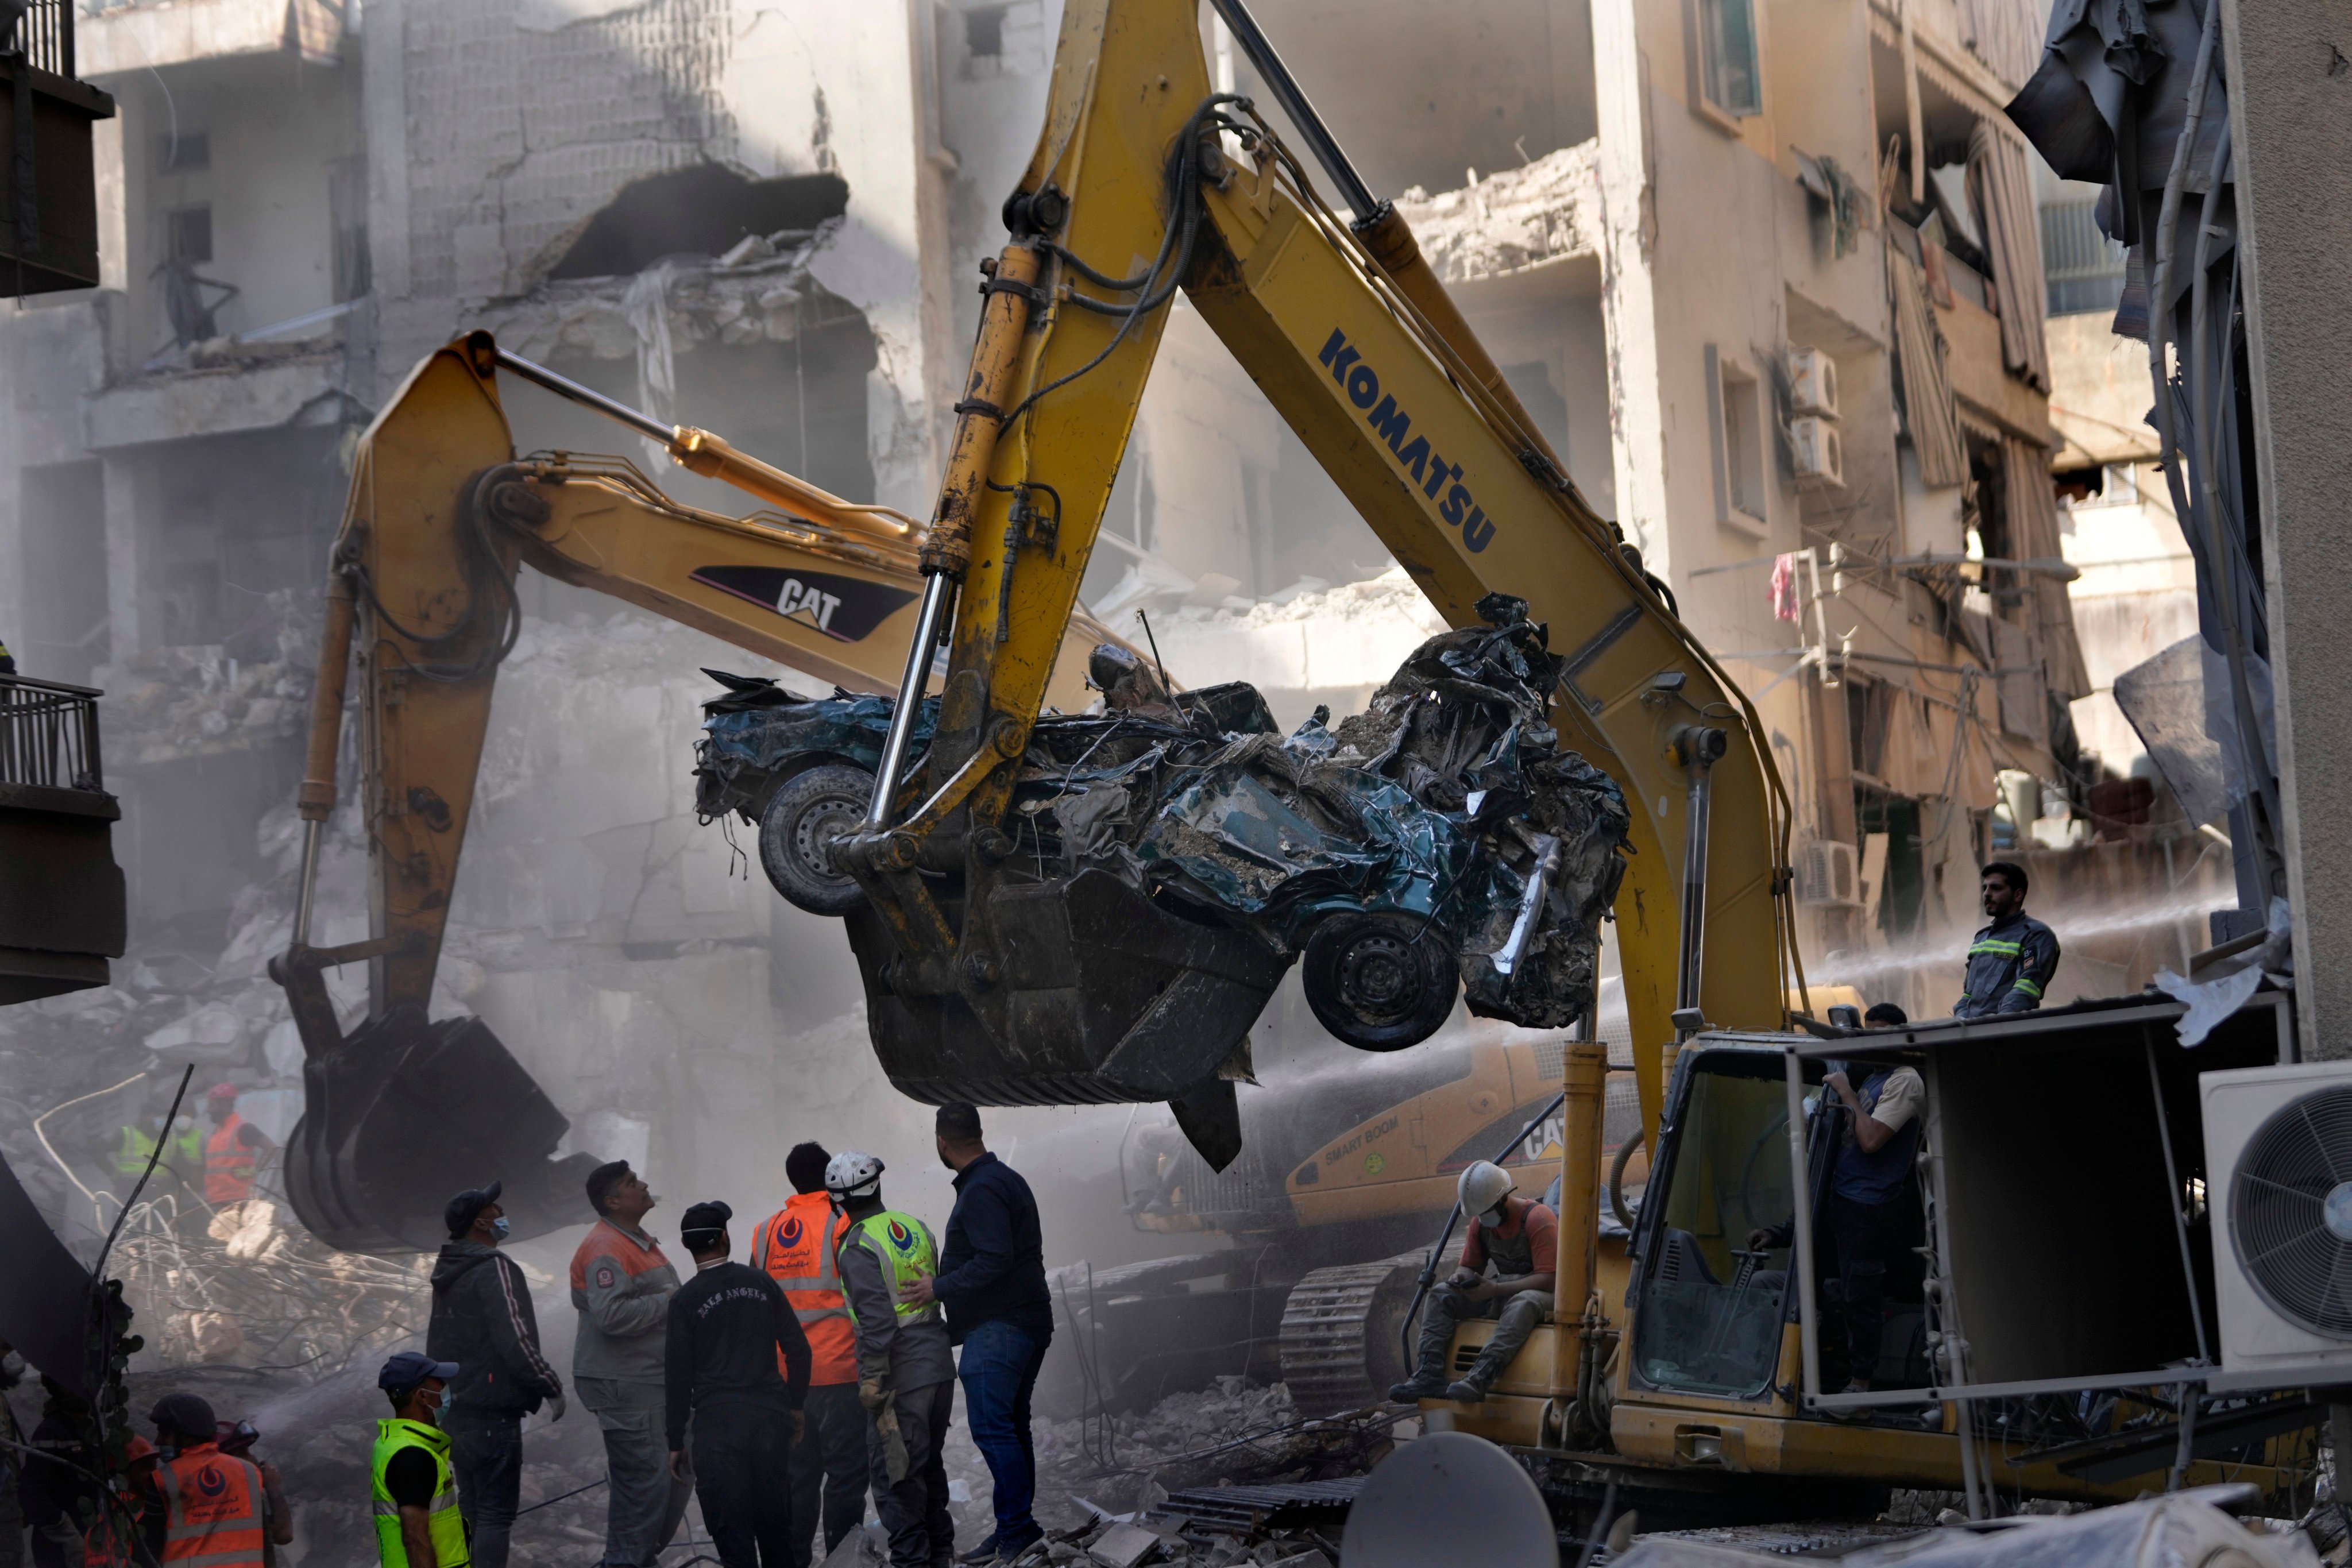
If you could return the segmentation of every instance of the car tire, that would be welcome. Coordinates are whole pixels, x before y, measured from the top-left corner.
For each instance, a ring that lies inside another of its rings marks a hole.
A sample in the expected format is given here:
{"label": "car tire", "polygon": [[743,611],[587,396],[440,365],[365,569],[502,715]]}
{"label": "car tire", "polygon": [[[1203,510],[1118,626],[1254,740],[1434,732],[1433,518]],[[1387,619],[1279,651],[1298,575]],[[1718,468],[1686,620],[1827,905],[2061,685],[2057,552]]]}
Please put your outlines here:
{"label": "car tire", "polygon": [[872,774],[849,763],[831,763],[811,767],[791,776],[774,789],[761,813],[759,833],[760,861],[770,882],[787,901],[811,913],[832,916],[846,914],[864,901],[860,885],[835,864],[831,851],[835,840],[859,828],[875,784]]}
{"label": "car tire", "polygon": [[1428,1038],[1450,1016],[1459,987],[1450,939],[1424,920],[1394,913],[1342,913],[1326,918],[1314,929],[1302,956],[1301,981],[1309,1005],[1325,1028],[1336,1037],[1362,1050],[1401,1050]]}

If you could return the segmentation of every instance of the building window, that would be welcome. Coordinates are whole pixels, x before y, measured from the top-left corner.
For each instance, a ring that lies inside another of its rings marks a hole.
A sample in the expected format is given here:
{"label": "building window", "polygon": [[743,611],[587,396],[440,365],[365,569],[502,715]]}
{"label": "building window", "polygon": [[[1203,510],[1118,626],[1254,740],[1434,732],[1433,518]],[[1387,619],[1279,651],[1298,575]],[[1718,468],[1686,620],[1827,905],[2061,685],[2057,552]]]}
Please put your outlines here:
{"label": "building window", "polygon": [[1769,505],[1766,490],[1766,468],[1759,380],[1710,344],[1706,351],[1717,521],[1759,537],[1766,533]]}
{"label": "building window", "polygon": [[999,59],[1003,54],[1003,31],[1007,5],[975,6],[964,13],[966,43],[969,55],[975,59]]}
{"label": "building window", "polygon": [[159,162],[162,172],[173,174],[202,171],[209,168],[209,136],[205,132],[183,132],[176,134],[166,132],[160,140]]}
{"label": "building window", "polygon": [[2115,310],[2126,286],[2126,248],[2107,238],[2095,221],[2095,199],[2052,202],[2040,208],[2040,234],[2047,289],[2047,312],[2053,316]]}
{"label": "building window", "polygon": [[1724,116],[1736,119],[1759,114],[1761,110],[1760,59],[1753,0],[1696,0],[1700,86],[1706,104]]}
{"label": "building window", "polygon": [[212,216],[208,204],[171,210],[167,216],[167,246],[169,259],[193,265],[211,262],[214,258]]}
{"label": "building window", "polygon": [[2100,491],[2073,502],[2075,510],[2116,507],[2137,507],[2139,503],[2138,478],[2137,467],[2127,464],[2105,464],[2102,470],[2102,484]]}

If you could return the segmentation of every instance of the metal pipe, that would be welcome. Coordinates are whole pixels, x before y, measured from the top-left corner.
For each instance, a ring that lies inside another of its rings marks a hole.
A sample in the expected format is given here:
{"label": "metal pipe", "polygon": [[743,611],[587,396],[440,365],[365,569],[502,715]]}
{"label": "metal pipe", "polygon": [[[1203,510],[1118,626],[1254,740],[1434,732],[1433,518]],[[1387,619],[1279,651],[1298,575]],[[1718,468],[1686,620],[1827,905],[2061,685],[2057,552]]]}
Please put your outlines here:
{"label": "metal pipe", "polygon": [[1265,85],[1266,89],[1307,144],[1311,153],[1360,222],[1371,219],[1381,204],[1371,193],[1249,11],[1244,0],[1209,0]]}
{"label": "metal pipe", "polygon": [[1536,859],[1528,873],[1518,914],[1503,948],[1489,960],[1496,974],[1511,976],[1530,939],[1544,901],[1549,878],[1557,874],[1560,859],[1559,840],[1551,835],[1538,835],[1536,838]]}
{"label": "metal pipe", "polygon": [[2168,1178],[2168,1206],[2172,1215],[2187,1295],[2200,1358],[2209,1363],[2213,1359],[2197,1284],[2186,1217],[2182,1211],[2184,1190],[2179,1173],[2152,1034],[2143,1029],[2153,1109],[2163,1151]]}
{"label": "metal pipe", "polygon": [[1801,1307],[1801,1343],[1803,1394],[1811,1399],[1821,1395],[1818,1341],[1818,1313],[1811,1208],[1812,1192],[1810,1160],[1806,1142],[1808,1124],[1803,1109],[1802,1060],[1793,1049],[1786,1052],[1784,1075],[1794,1200],[1792,1204],[1793,1233]]}
{"label": "metal pipe", "polygon": [[[1605,1127],[1605,1088],[1608,1067],[1606,1047],[1595,1042],[1575,1042],[1566,1046],[1564,1065],[1561,1192],[1557,1212],[1559,1229],[1554,1293],[1556,1322],[1571,1301],[1580,1316],[1598,1282],[1598,1238],[1601,1147]],[[1553,1396],[1568,1392],[1559,1383],[1563,1362],[1555,1342]],[[1581,1345],[1589,1349],[1591,1342],[1585,1327],[1577,1330]]]}
{"label": "metal pipe", "polygon": [[494,350],[497,363],[525,380],[614,419],[667,447],[676,440],[677,428],[502,348]]}
{"label": "metal pipe", "polygon": [[304,775],[298,793],[298,812],[306,826],[292,945],[301,947],[309,944],[314,905],[314,892],[323,827],[336,805],[338,764],[356,603],[351,584],[341,570],[331,570],[314,682]]}
{"label": "metal pipe", "polygon": [[925,693],[942,621],[951,609],[956,584],[946,573],[927,575],[914,635],[877,768],[876,784],[864,822],[868,832],[887,827],[914,722]]}
{"label": "metal pipe", "polygon": [[[1700,1008],[1712,766],[1727,750],[1727,737],[1721,729],[1688,727],[1677,737],[1676,746],[1689,775],[1676,1013]],[[1688,1030],[1678,1030],[1678,1037],[1687,1037]]]}

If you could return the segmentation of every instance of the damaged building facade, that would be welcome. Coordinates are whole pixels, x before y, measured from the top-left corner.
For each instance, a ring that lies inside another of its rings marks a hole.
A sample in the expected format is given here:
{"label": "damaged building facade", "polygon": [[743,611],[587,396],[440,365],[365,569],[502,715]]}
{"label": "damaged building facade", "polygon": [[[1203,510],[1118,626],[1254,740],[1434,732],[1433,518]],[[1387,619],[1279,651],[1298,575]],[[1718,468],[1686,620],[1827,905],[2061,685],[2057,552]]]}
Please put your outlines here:
{"label": "damaged building facade", "polygon": [[[115,986],[11,1016],[24,1055],[80,1039],[133,1073],[182,1060],[250,1089],[251,1114],[282,1133],[298,1106],[299,1050],[263,964],[290,931],[297,782],[319,588],[356,436],[424,353],[469,329],[661,417],[701,425],[849,500],[928,511],[1006,193],[1030,154],[1060,18],[1048,0],[754,5],[746,0],[178,0],[103,5],[82,22],[80,70],[121,102],[100,134],[103,286],[0,315],[0,628],[27,672],[107,688],[109,763],[136,920]],[[2091,690],[2064,592],[2033,193],[2025,152],[1999,110],[2034,62],[2041,24],[2019,0],[1842,1],[1793,15],[1759,0],[1527,0],[1430,8],[1382,0],[1264,0],[1259,16],[1376,191],[1392,196],[1595,510],[1616,521],[1758,705],[1795,803],[1794,865],[1809,963],[1922,1011],[1948,1007],[1983,858],[2074,843],[2047,818],[2083,795],[2068,703]],[[708,666],[742,669],[747,657],[697,634],[527,574],[524,635],[504,668],[436,1009],[480,1012],[573,1119],[575,1147],[646,1161],[667,1189],[781,1196],[775,1139],[819,1130],[928,1161],[925,1118],[879,1088],[839,928],[791,910],[693,809],[690,756]],[[1087,602],[1122,632],[1146,611],[1171,670],[1189,684],[1250,679],[1286,729],[1321,703],[1351,713],[1440,623],[1197,315],[1178,300],[1085,589]],[[620,453],[695,505],[748,510],[599,421],[509,379],[519,445]],[[321,870],[323,942],[362,936],[362,850],[348,802]],[[1219,85],[1252,91],[1249,66],[1203,12]],[[103,1100],[80,1111],[91,1148],[124,1113]]]}

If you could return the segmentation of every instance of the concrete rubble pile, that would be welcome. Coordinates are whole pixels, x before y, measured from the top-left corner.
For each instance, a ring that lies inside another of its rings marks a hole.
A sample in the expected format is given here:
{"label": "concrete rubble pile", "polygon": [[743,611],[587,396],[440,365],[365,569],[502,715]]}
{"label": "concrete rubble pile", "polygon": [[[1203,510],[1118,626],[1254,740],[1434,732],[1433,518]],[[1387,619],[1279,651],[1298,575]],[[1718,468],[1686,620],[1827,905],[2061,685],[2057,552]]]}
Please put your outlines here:
{"label": "concrete rubble pile", "polygon": [[219,644],[172,647],[134,668],[100,668],[91,679],[107,692],[105,710],[107,762],[113,767],[150,764],[214,752],[263,745],[299,733],[307,723],[312,667],[316,658],[314,623],[289,589],[268,595],[241,627]]}
{"label": "concrete rubble pile", "polygon": [[1595,252],[1603,234],[1595,142],[1587,142],[1554,151],[1520,167],[1479,178],[1474,169],[1465,186],[1433,195],[1418,186],[1406,190],[1395,202],[1400,213],[1409,220],[1421,250],[1442,279],[1456,281],[1515,272],[1556,258]]}

